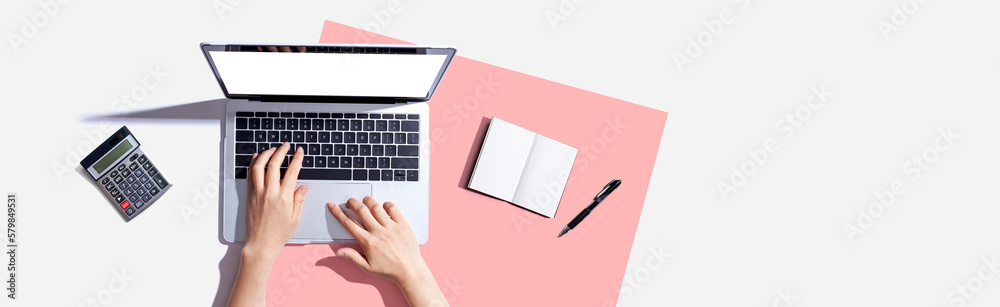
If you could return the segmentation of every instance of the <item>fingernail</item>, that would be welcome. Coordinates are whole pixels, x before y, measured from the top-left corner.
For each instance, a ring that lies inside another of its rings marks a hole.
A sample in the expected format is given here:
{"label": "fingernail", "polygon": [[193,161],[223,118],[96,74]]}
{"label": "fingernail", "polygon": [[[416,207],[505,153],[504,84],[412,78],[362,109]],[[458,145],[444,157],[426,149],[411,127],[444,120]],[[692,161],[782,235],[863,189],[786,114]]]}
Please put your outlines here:
{"label": "fingernail", "polygon": [[344,255],[346,254],[342,251],[337,251],[337,256],[342,257],[346,256]]}
{"label": "fingernail", "polygon": [[303,151],[302,147],[297,147],[296,152],[299,153],[303,152]]}
{"label": "fingernail", "polygon": [[290,144],[288,142],[284,142],[282,145],[282,146],[286,146]]}

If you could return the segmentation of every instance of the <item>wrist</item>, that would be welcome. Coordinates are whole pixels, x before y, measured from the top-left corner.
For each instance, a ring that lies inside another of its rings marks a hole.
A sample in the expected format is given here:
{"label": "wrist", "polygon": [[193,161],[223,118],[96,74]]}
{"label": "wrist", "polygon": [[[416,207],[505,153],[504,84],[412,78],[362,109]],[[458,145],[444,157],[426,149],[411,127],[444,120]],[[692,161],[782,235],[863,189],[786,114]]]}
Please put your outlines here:
{"label": "wrist", "polygon": [[276,258],[277,254],[273,249],[269,249],[263,248],[256,244],[245,244],[241,251],[241,257],[244,262],[263,263],[268,263],[272,262]]}
{"label": "wrist", "polygon": [[395,276],[393,281],[398,286],[404,290],[421,284],[432,283],[436,283],[436,282],[431,274],[429,269],[423,261],[420,261],[417,265],[411,266],[408,270],[404,270],[400,275]]}

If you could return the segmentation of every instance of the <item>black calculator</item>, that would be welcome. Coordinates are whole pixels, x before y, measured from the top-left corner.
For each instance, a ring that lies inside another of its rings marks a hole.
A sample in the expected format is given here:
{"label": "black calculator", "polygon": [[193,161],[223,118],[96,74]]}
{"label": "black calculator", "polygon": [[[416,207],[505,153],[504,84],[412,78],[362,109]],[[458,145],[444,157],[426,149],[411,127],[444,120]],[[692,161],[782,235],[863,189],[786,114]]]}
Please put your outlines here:
{"label": "black calculator", "polygon": [[127,222],[148,208],[166,192],[172,185],[158,167],[153,163],[148,155],[140,148],[140,144],[135,137],[127,128],[123,126],[81,161],[81,165],[98,183],[106,197],[114,204],[116,209]]}

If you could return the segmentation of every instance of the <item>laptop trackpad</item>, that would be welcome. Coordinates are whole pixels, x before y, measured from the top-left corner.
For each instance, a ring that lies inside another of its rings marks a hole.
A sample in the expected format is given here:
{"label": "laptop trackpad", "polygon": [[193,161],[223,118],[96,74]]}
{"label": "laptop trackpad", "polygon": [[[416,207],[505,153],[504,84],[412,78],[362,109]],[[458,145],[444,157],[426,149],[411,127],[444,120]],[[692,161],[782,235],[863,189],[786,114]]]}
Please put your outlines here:
{"label": "laptop trackpad", "polygon": [[[299,225],[292,237],[293,241],[305,242],[339,240],[350,240],[354,239],[340,224],[332,215],[327,208],[327,202],[332,202],[338,204],[351,217],[360,222],[356,213],[346,207],[346,201],[352,197],[361,200],[366,196],[372,195],[372,185],[365,183],[341,183],[319,182],[306,182],[309,188],[304,201]],[[304,184],[300,182],[300,186]]]}

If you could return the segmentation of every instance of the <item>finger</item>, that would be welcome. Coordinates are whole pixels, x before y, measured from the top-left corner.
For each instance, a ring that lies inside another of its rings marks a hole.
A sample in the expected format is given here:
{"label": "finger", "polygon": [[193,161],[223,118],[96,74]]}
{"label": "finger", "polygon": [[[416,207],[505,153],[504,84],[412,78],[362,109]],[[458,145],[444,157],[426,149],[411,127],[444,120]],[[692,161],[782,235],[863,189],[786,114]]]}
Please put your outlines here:
{"label": "finger", "polygon": [[265,165],[269,160],[273,153],[273,147],[260,153],[257,158],[251,166],[251,171],[254,175],[254,183],[256,191],[263,191],[264,186],[266,177],[265,176]]}
{"label": "finger", "polygon": [[363,202],[368,208],[377,221],[383,226],[388,225],[393,222],[386,212],[378,202],[377,200],[370,196],[366,196],[363,200]]}
{"label": "finger", "polygon": [[308,191],[308,186],[304,185],[296,189],[293,198],[293,211],[292,209],[293,218],[297,221],[301,218],[301,211],[307,191]]}
{"label": "finger", "polygon": [[[247,177],[248,194],[252,195],[255,191],[254,179],[253,172],[248,170]],[[252,157],[249,165],[252,166],[255,162],[259,154],[255,153],[254,153]]]}
{"label": "finger", "polygon": [[344,247],[337,250],[336,255],[347,259],[365,271],[370,272],[371,267],[367,260],[356,250],[352,248],[348,247]]}
{"label": "finger", "polygon": [[301,147],[297,147],[294,155],[287,168],[283,182],[281,184],[281,190],[285,193],[291,192],[295,187],[297,183],[297,177],[299,174],[304,154],[304,152]]}
{"label": "finger", "polygon": [[357,213],[363,223],[369,231],[382,226],[378,222],[372,215],[372,214],[366,205],[365,205],[360,201],[354,198],[350,198],[347,203],[347,207]]}
{"label": "finger", "polygon": [[386,202],[383,206],[388,215],[397,223],[409,227],[408,221],[405,218],[401,210],[398,206],[391,202]]}
{"label": "finger", "polygon": [[273,154],[267,164],[266,177],[267,175],[266,185],[268,189],[275,189],[279,187],[280,179],[280,168],[290,145],[286,142],[273,151]]}
{"label": "finger", "polygon": [[367,239],[368,233],[364,228],[351,218],[336,204],[332,202],[328,202],[327,205],[330,212],[351,235],[360,241]]}

